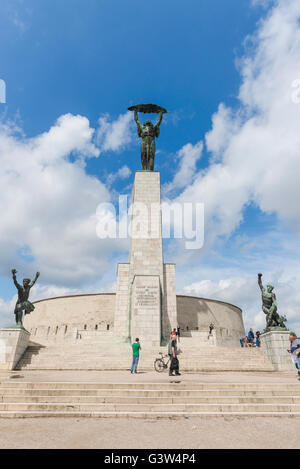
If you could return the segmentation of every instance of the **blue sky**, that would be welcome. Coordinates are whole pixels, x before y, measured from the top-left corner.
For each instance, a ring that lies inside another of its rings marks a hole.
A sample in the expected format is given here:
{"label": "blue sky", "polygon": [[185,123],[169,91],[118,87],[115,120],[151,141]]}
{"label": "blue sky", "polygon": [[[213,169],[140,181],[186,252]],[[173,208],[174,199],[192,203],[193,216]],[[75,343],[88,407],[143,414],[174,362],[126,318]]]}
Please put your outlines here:
{"label": "blue sky", "polygon": [[[34,135],[48,128],[59,115],[69,112],[87,115],[93,124],[101,113],[108,112],[115,116],[126,109],[129,103],[152,100],[156,102],[163,102],[173,111],[196,114],[197,118],[189,128],[188,139],[193,137],[193,128],[199,135],[199,127],[209,128],[210,116],[219,102],[235,96],[239,83],[239,77],[234,65],[234,60],[246,35],[252,32],[259,17],[260,9],[250,8],[248,1],[227,0],[226,3],[216,0],[208,2],[190,0],[184,5],[179,1],[154,1],[149,3],[132,0],[128,2],[118,1],[80,0],[48,1],[28,0],[24,2],[13,0],[2,3],[1,40],[1,74],[8,84],[9,110],[10,115],[19,110],[24,121],[24,129],[28,135]],[[179,126],[179,136],[186,135],[185,126]]]}
{"label": "blue sky", "polygon": [[[295,46],[299,36],[299,8],[295,0],[262,1],[238,0],[186,0],[141,2],[136,0],[25,0],[2,1],[0,21],[0,78],[6,81],[8,102],[0,104],[1,122],[0,158],[4,160],[2,177],[4,218],[0,233],[2,264],[0,268],[0,312],[4,321],[8,321],[15,291],[10,278],[10,270],[14,265],[22,276],[33,275],[36,269],[42,272],[35,296],[114,289],[116,262],[128,259],[128,244],[98,241],[91,227],[91,217],[99,202],[115,200],[119,193],[130,193],[134,172],[140,168],[139,144],[133,124],[127,114],[127,106],[141,102],[155,102],[171,111],[165,119],[157,145],[156,169],[160,171],[163,188],[172,185],[172,193],[162,192],[171,200],[204,202],[206,212],[205,247],[197,252],[186,252],[180,244],[165,242],[165,261],[177,261],[177,291],[231,301],[244,308],[246,325],[262,325],[260,298],[256,283],[256,273],[260,270],[276,284],[280,303],[290,316],[291,327],[298,327],[297,309],[300,305],[296,250],[300,223],[296,200],[299,186],[296,171],[291,175],[280,167],[284,156],[287,168],[298,164],[298,139],[296,122],[299,117],[299,106],[281,96],[291,94],[290,85],[300,77]],[[287,128],[279,143],[278,121],[281,115]],[[283,34],[288,26],[292,41]]]}

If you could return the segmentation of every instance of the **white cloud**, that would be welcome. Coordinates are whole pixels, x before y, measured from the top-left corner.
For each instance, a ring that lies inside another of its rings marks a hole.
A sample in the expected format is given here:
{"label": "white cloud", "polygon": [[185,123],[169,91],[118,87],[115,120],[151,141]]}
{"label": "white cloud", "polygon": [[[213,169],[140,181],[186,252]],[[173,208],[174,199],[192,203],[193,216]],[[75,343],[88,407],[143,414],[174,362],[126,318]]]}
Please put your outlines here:
{"label": "white cloud", "polygon": [[15,316],[14,315],[14,311],[15,305],[17,298],[16,294],[12,299],[8,301],[4,301],[1,297],[0,300],[0,311],[1,325],[4,326],[10,326],[10,325],[15,323],[14,320]]}
{"label": "white cloud", "polygon": [[212,129],[206,136],[207,149],[211,152],[210,166],[198,174],[193,184],[188,186],[179,197],[179,201],[197,201],[205,203],[206,225],[206,237],[212,239],[219,235],[229,235],[236,229],[243,217],[243,208],[253,200],[265,213],[275,213],[285,222],[300,226],[300,134],[299,130],[300,106],[292,101],[293,81],[300,76],[300,4],[298,0],[281,0],[271,11],[252,38],[252,49],[240,62],[242,83],[239,94],[239,105],[237,109],[230,109],[222,103],[212,120],[213,124]]}
{"label": "white cloud", "polygon": [[97,131],[97,143],[101,150],[101,152],[108,151],[118,151],[125,146],[132,142],[133,134],[133,129],[134,131],[132,112],[126,112],[128,113],[119,115],[117,119],[111,122],[109,115],[105,115],[99,118],[99,127]]}
{"label": "white cloud", "polygon": [[[108,267],[109,257],[114,250],[122,249],[122,243],[117,246],[114,240],[98,240],[96,233],[97,222],[96,209],[99,203],[110,201],[110,195],[105,185],[85,172],[83,163],[86,158],[99,156],[99,150],[93,143],[94,131],[85,117],[67,114],[59,118],[49,131],[28,140],[22,135],[17,135],[6,125],[0,126],[0,180],[1,188],[0,209],[1,213],[0,240],[1,275],[9,275],[11,267],[15,267],[21,271],[28,271],[28,275],[33,275],[36,270],[41,271],[41,281],[45,284],[74,288],[78,285],[83,285],[93,282],[96,275],[100,278]],[[34,258],[30,264],[21,259],[18,253],[24,248]],[[69,158],[71,153],[76,157],[72,163]]]}
{"label": "white cloud", "polygon": [[203,144],[201,141],[194,145],[189,143],[185,145],[179,150],[175,156],[175,160],[178,159],[179,161],[179,168],[174,177],[172,182],[164,186],[164,192],[167,194],[174,190],[182,189],[193,182],[196,171],[196,166],[199,159],[201,158],[203,150]]}
{"label": "white cloud", "polygon": [[110,186],[111,185],[117,180],[119,179],[123,180],[128,178],[132,173],[128,166],[126,165],[124,165],[120,168],[119,168],[117,172],[109,174],[106,180],[106,184]]}
{"label": "white cloud", "polygon": [[[182,291],[186,294],[215,299],[233,304],[240,307],[243,311],[243,317],[246,331],[251,327],[257,330],[264,330],[266,323],[265,315],[261,309],[261,293],[258,286],[257,280],[257,276],[244,275],[240,277],[228,277],[224,279],[217,280],[205,280],[197,281],[185,286]],[[297,280],[290,278],[285,278],[280,274],[276,280],[273,273],[267,272],[262,279],[264,284],[271,282],[275,285],[275,292],[277,297],[279,314],[285,314],[288,320],[287,325],[290,328],[299,332],[300,328],[300,321],[298,312],[300,308],[300,297]],[[210,272],[212,277],[216,276],[218,272]]]}
{"label": "white cloud", "polygon": [[271,3],[275,3],[273,2],[277,0],[251,0],[252,5],[255,6],[261,6],[265,8],[269,6]]}
{"label": "white cloud", "polygon": [[31,8],[26,7],[24,9],[23,0],[11,0],[10,2],[6,2],[6,4],[2,5],[1,9],[1,13],[7,17],[7,18],[16,28],[22,35],[30,29],[32,18],[32,12]]}
{"label": "white cloud", "polygon": [[207,148],[212,154],[212,161],[216,162],[218,158],[222,158],[224,150],[225,150],[234,134],[238,131],[239,127],[239,119],[238,115],[234,115],[233,110],[226,107],[222,102],[219,106],[218,112],[212,116],[212,123],[213,131],[206,133],[206,144]]}
{"label": "white cloud", "polygon": [[[198,173],[191,185],[187,185],[174,202],[205,202],[205,246],[201,253],[206,254],[211,248],[210,273],[199,267],[193,267],[195,277],[204,279],[185,286],[184,291],[231,302],[243,307],[246,326],[261,327],[262,321],[254,269],[259,265],[269,278],[276,277],[276,273],[280,268],[282,279],[276,285],[281,313],[286,313],[291,328],[300,329],[299,313],[300,307],[299,293],[300,287],[300,277],[295,265],[299,262],[297,234],[300,228],[300,105],[293,97],[295,93],[294,83],[300,76],[300,2],[296,0],[278,0],[259,25],[257,32],[247,40],[248,50],[239,63],[242,80],[236,108],[231,108],[222,103],[212,118],[212,130],[206,134],[205,142],[210,155],[209,166]],[[258,206],[264,214],[276,214],[281,232],[282,240],[274,245],[274,232],[264,232],[262,245],[248,246],[248,269],[244,258],[237,278],[229,274],[236,270],[232,265],[240,263],[241,250],[237,250],[228,269],[228,277],[220,277],[220,270],[216,266],[219,261],[223,265],[229,258],[223,257],[222,250],[226,250],[226,242],[239,226],[243,219],[245,208],[251,203]],[[191,259],[191,255],[181,252],[177,259],[186,265]],[[285,244],[283,227],[294,230],[294,234]],[[253,274],[249,278],[249,265]],[[285,256],[288,244],[289,255]],[[191,280],[191,268],[188,276]],[[254,259],[250,258],[254,251]]]}

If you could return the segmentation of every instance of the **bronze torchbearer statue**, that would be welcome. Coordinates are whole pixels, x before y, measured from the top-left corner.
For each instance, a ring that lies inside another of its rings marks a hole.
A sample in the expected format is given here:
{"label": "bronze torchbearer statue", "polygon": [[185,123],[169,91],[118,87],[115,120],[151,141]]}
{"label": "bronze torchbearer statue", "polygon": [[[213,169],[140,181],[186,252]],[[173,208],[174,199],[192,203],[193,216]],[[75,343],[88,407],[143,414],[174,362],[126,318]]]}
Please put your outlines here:
{"label": "bronze torchbearer statue", "polygon": [[18,291],[18,299],[15,308],[14,312],[16,320],[16,324],[19,326],[23,326],[23,310],[25,314],[30,314],[35,308],[32,303],[28,301],[30,290],[33,286],[37,280],[40,275],[39,271],[36,274],[35,278],[31,283],[31,280],[27,278],[23,279],[23,287],[17,282],[16,275],[17,271],[14,269],[12,270],[13,280],[15,285]]}
{"label": "bronze torchbearer statue", "polygon": [[261,278],[263,274],[259,273],[258,276],[258,284],[261,290],[262,294],[262,309],[266,316],[266,327],[265,332],[266,332],[272,329],[282,329],[287,330],[286,325],[284,324],[287,320],[285,316],[280,316],[277,311],[277,303],[276,296],[273,290],[275,286],[268,284],[264,289]]}
{"label": "bronze torchbearer statue", "polygon": [[[160,125],[162,121],[163,114],[168,112],[167,110],[159,106],[152,104],[140,104],[127,108],[131,111],[134,111],[134,116],[137,126],[138,133],[138,137],[142,138],[141,151],[142,169],[146,171],[154,171],[155,149],[155,138],[158,138],[160,134]],[[143,125],[138,119],[138,112],[149,113],[159,113],[159,119],[155,125],[148,119]]]}

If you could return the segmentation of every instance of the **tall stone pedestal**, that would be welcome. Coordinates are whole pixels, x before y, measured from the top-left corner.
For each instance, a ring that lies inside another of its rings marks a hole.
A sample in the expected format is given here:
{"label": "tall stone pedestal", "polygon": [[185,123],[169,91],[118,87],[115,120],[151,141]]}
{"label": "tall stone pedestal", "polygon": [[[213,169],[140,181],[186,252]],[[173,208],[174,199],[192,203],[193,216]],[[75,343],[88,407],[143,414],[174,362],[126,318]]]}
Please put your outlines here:
{"label": "tall stone pedestal", "polygon": [[118,265],[116,303],[114,330],[116,335],[132,341],[137,337],[146,345],[159,346],[167,339],[171,330],[177,326],[177,313],[175,271],[175,265],[163,263],[160,173],[155,171],[138,171],[135,175],[132,204],[131,225],[130,263]]}
{"label": "tall stone pedestal", "polygon": [[23,328],[19,327],[12,327],[10,328],[6,328],[0,329],[0,370],[13,370],[24,353],[28,346],[30,334],[28,331]]}
{"label": "tall stone pedestal", "polygon": [[290,343],[289,339],[290,331],[282,331],[274,330],[261,335],[261,343],[264,350],[268,358],[273,365],[276,371],[282,371],[295,370],[295,367],[292,361],[291,355],[286,351],[290,349]]}

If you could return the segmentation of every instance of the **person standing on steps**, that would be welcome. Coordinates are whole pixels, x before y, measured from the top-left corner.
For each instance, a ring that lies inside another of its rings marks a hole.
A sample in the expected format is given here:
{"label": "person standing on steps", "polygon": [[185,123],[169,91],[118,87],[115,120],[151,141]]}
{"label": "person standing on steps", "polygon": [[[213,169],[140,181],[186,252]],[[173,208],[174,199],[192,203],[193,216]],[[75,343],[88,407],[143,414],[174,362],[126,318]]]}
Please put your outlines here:
{"label": "person standing on steps", "polygon": [[170,363],[169,376],[173,376],[173,371],[177,376],[181,375],[179,371],[179,362],[177,357],[178,353],[177,346],[176,334],[174,337],[173,332],[170,337],[170,338],[168,346],[168,352],[170,359]]}
{"label": "person standing on steps", "polygon": [[178,344],[180,341],[180,328],[181,327],[177,326],[176,337],[177,335]]}
{"label": "person standing on steps", "polygon": [[247,347],[247,336],[242,336],[240,339],[240,344],[242,348]]}
{"label": "person standing on steps", "polygon": [[257,331],[255,335],[255,343],[256,347],[260,347],[261,346],[260,331]]}
{"label": "person standing on steps", "polygon": [[287,351],[292,354],[292,356],[296,369],[297,367],[298,375],[298,380],[300,380],[300,341],[296,336],[291,334],[289,338],[290,342],[290,349],[288,350]]}
{"label": "person standing on steps", "polygon": [[254,335],[253,330],[251,327],[248,333],[248,337],[250,341],[251,345],[252,346],[254,342],[254,337],[255,339]]}
{"label": "person standing on steps", "polygon": [[141,346],[139,342],[139,338],[136,338],[135,342],[132,345],[133,356],[131,370],[131,374],[135,373],[136,375],[137,373],[137,368],[139,360],[139,353],[141,349]]}

